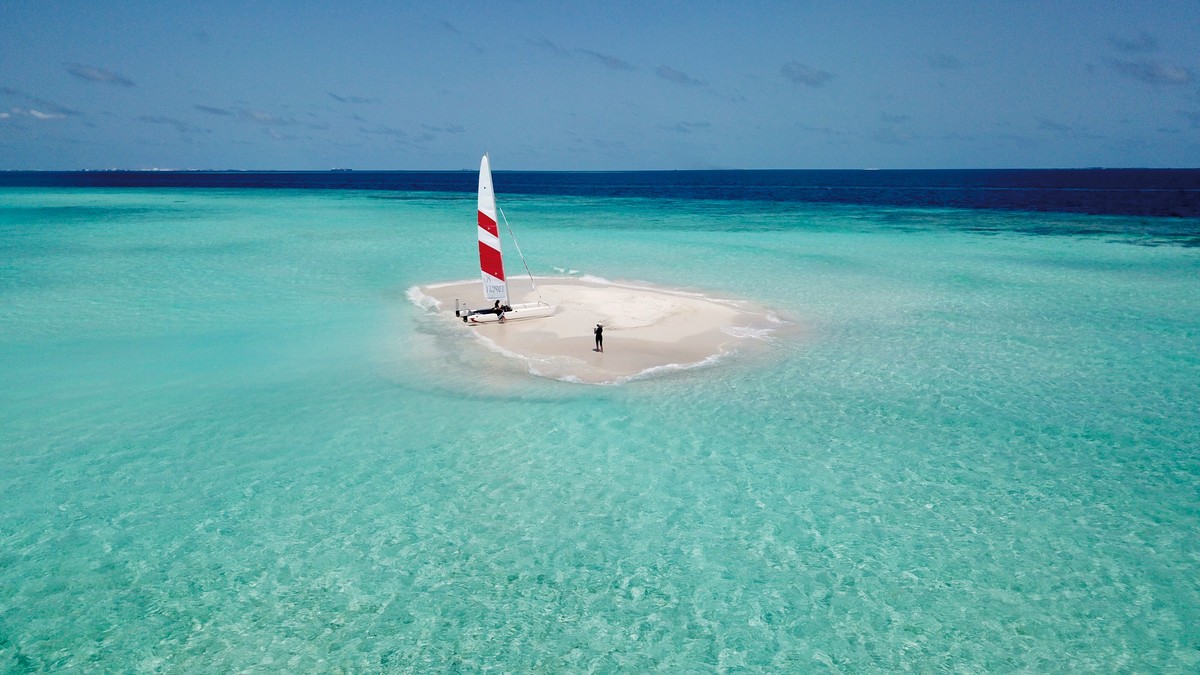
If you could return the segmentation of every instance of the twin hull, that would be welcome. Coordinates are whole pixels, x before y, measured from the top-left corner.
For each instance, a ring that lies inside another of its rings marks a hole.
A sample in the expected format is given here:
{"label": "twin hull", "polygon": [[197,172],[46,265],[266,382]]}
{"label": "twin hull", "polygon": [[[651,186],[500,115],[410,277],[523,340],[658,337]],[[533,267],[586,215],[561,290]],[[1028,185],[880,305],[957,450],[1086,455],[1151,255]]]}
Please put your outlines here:
{"label": "twin hull", "polygon": [[[527,303],[523,304],[513,305],[511,310],[504,312],[503,315],[506,321],[543,317],[550,316],[555,310],[554,306],[543,303]],[[462,316],[468,323],[490,323],[497,322],[500,317],[489,310],[483,310],[484,313],[472,313],[458,312],[457,316]]]}

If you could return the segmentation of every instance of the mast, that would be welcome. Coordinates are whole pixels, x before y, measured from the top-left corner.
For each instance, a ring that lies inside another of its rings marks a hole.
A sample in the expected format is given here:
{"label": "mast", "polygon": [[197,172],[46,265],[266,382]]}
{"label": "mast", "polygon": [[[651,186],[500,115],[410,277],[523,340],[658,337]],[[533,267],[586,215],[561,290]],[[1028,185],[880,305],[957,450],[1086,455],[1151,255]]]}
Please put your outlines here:
{"label": "mast", "polygon": [[480,266],[485,298],[489,300],[502,299],[505,305],[509,304],[508,292],[503,265],[497,220],[497,212],[489,160],[487,153],[482,156],[479,176],[477,213]]}

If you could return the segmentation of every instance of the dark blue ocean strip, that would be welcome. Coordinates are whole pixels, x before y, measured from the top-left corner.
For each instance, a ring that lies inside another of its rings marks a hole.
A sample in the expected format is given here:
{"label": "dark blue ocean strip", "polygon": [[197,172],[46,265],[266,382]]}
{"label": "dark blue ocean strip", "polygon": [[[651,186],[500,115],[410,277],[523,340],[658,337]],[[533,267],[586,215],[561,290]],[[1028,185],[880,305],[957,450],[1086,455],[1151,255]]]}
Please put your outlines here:
{"label": "dark blue ocean strip", "polygon": [[[496,189],[508,195],[546,195],[850,204],[869,206],[1078,213],[1100,215],[1200,218],[1200,169],[1066,169],[1062,170],[746,170],[602,172],[495,172]],[[0,172],[0,187],[179,188],[353,190],[446,193],[475,193],[477,177],[474,170],[433,172],[399,171],[244,172],[240,171],[150,171]]]}

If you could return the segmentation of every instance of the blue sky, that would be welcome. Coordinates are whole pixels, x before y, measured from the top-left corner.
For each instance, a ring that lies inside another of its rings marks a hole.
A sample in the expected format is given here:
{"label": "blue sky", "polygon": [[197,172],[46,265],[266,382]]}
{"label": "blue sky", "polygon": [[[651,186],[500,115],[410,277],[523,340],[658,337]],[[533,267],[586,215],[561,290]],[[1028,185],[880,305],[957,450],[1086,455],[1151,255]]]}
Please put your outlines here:
{"label": "blue sky", "polygon": [[490,150],[496,169],[580,170],[758,168],[1194,167],[1200,165],[1200,4],[1194,0],[1143,2],[529,2],[70,2],[7,0],[0,25],[0,169],[466,169]]}

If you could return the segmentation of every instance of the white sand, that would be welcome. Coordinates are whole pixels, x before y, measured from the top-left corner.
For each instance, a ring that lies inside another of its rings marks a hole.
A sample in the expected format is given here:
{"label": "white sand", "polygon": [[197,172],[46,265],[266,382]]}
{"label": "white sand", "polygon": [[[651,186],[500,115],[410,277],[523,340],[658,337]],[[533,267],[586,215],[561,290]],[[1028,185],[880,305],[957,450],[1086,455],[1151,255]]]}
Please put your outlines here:
{"label": "white sand", "polygon": [[[454,316],[455,299],[472,308],[488,307],[478,281],[430,285],[411,289],[410,298],[479,337],[484,345],[525,361],[531,373],[551,378],[590,383],[613,383],[662,370],[692,367],[715,362],[719,357],[763,341],[785,324],[765,309],[745,302],[715,299],[696,294],[602,280],[555,277],[539,279],[537,285],[542,300],[556,306],[553,316],[496,323],[466,324]],[[604,353],[595,352],[593,330],[597,322],[604,326]],[[531,290],[511,297],[512,304],[538,301],[538,295]],[[516,289],[510,281],[510,294]]]}

